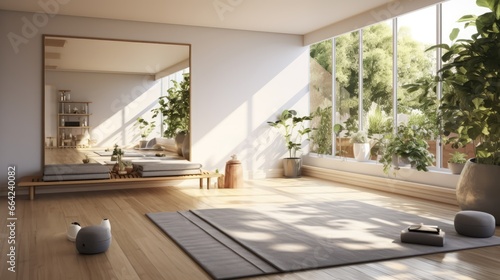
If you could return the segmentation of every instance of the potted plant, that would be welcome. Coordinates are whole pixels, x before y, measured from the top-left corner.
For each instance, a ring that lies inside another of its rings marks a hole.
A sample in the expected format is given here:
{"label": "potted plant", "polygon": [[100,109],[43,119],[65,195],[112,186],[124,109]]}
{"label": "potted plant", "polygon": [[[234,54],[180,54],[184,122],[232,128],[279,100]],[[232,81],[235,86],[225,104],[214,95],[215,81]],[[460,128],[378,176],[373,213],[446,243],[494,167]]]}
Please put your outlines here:
{"label": "potted plant", "polygon": [[297,111],[284,109],[275,122],[268,122],[269,125],[279,130],[283,137],[287,148],[289,157],[283,159],[284,176],[290,178],[301,177],[301,158],[296,156],[296,152],[301,149],[303,137],[305,136],[308,141],[311,129],[304,126],[304,122],[312,119],[311,116],[297,116]]}
{"label": "potted plant", "polygon": [[452,174],[460,174],[462,171],[464,167],[467,160],[467,154],[456,151],[455,152],[450,154],[451,156],[449,160],[448,161],[448,166]]}
{"label": "potted plant", "polygon": [[[447,141],[452,144],[452,148],[459,148],[472,143],[475,147],[475,158],[468,160],[460,176],[457,186],[457,199],[459,206],[463,209],[482,211],[492,214],[496,219],[496,223],[500,226],[500,205],[498,201],[500,194],[497,177],[500,172],[500,56],[499,48],[500,44],[500,0],[478,0],[476,5],[488,8],[490,11],[479,16],[466,15],[458,20],[464,22],[466,27],[471,26],[475,27],[476,31],[469,39],[457,40],[450,45],[442,44],[431,47],[443,49],[443,66],[439,71],[439,79],[443,84],[443,92],[440,107],[440,117],[444,135],[448,137]],[[459,30],[455,28],[450,36],[452,40],[456,39]]]}
{"label": "potted plant", "polygon": [[147,142],[147,138],[151,132],[155,129],[156,125],[155,126],[155,121],[148,121],[141,117],[137,118],[137,123],[139,127],[140,131],[141,140],[140,141],[139,148],[146,148]]}
{"label": "potted plant", "polygon": [[187,74],[184,74],[183,80],[180,82],[173,80],[173,86],[168,89],[166,96],[159,97],[158,101],[159,107],[152,109],[153,114],[152,117],[154,118],[159,115],[163,115],[163,123],[165,127],[163,134],[164,137],[175,138],[177,149],[177,153],[182,156],[189,158],[189,136],[188,134],[189,130],[190,108],[190,76],[188,72]]}
{"label": "potted plant", "polygon": [[114,148],[112,152],[111,159],[109,160],[113,161],[117,161],[118,156],[121,151],[121,149],[119,149],[117,143],[116,145],[115,143]]}
{"label": "potted plant", "polygon": [[369,160],[370,156],[370,145],[368,137],[365,131],[357,131],[351,135],[350,142],[353,143],[353,151],[355,160],[360,161],[365,161]]}
{"label": "potted plant", "polygon": [[408,126],[402,123],[395,134],[388,135],[385,141],[383,155],[379,162],[383,163],[383,169],[386,174],[388,173],[390,168],[393,167],[397,171],[401,165],[408,165],[420,171],[428,171],[428,167],[434,162],[434,155],[428,151],[428,145],[424,138],[425,133],[421,131],[422,129],[416,126]]}

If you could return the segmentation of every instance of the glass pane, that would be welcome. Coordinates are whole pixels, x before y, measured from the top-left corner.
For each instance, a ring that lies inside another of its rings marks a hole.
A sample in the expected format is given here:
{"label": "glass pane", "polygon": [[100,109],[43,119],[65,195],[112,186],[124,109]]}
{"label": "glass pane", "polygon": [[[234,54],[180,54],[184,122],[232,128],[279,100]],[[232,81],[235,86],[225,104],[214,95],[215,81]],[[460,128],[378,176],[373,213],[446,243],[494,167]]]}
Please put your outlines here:
{"label": "glass pane", "polygon": [[358,130],[359,74],[359,32],[355,31],[336,38],[335,51],[336,52],[335,63],[336,70],[335,74],[336,88],[335,95],[336,100],[335,113],[335,123],[341,125],[343,129],[337,135],[336,156],[353,158],[353,152],[352,145],[349,140],[349,135]]}
{"label": "glass pane", "polygon": [[363,111],[362,122],[363,131],[368,135],[371,140],[371,159],[376,160],[377,155],[381,153],[380,146],[380,141],[385,133],[392,133],[392,109],[393,83],[392,79],[393,75],[392,21],[386,21],[363,29]]}
{"label": "glass pane", "polygon": [[402,124],[413,127],[414,131],[418,131],[420,136],[427,141],[429,147],[429,151],[436,156],[436,138],[438,134],[437,117],[438,100],[435,90],[436,83],[434,81],[436,65],[436,51],[424,51],[429,47],[436,44],[436,6],[432,6],[427,8],[408,14],[398,18],[398,52],[397,56],[398,64],[398,126]]}
{"label": "glass pane", "polygon": [[311,138],[311,152],[326,155],[332,155],[332,67],[332,40],[327,40],[310,46],[310,111],[315,115],[310,124],[314,129]]}

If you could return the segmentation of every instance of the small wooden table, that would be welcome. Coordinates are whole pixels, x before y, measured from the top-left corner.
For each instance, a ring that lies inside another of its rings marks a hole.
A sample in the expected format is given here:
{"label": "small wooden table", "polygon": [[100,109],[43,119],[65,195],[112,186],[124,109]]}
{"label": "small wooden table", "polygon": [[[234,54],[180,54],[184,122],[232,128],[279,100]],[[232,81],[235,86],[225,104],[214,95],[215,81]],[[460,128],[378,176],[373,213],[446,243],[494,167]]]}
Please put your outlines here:
{"label": "small wooden table", "polygon": [[110,179],[81,180],[51,181],[43,181],[41,176],[32,176],[22,177],[17,185],[20,187],[29,187],[29,196],[30,200],[34,200],[35,194],[35,188],[45,186],[76,185],[102,184],[105,183],[124,183],[133,182],[156,181],[187,180],[186,179],[200,179],[200,189],[203,189],[203,179],[207,179],[207,189],[210,189],[211,178],[218,178],[222,176],[222,174],[208,171],[202,171],[200,174],[192,175],[164,176],[165,177],[141,177],[135,172],[125,175],[119,175],[115,173],[110,173]]}

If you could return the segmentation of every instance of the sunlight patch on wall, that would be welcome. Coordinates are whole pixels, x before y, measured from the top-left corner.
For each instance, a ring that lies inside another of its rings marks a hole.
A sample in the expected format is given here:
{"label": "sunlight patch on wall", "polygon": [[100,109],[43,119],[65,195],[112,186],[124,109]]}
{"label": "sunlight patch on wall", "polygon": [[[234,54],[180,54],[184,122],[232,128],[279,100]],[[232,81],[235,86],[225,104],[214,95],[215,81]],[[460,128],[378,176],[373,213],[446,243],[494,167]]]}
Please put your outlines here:
{"label": "sunlight patch on wall", "polygon": [[[267,122],[273,120],[284,109],[294,108],[302,114],[308,114],[309,108],[309,81],[308,77],[309,51],[304,51],[286,67],[255,92],[249,94],[244,102],[236,101],[233,105],[227,99],[220,103],[221,109],[233,108],[231,112],[226,113],[224,119],[209,125],[209,117],[205,120],[206,124],[212,127],[209,131],[198,140],[194,139],[192,149],[196,151],[193,155],[211,159],[218,168],[222,168],[224,163],[228,160],[232,154],[236,154],[242,163],[244,170],[261,170],[272,169],[277,160],[286,153],[284,145],[274,146],[276,137],[269,133],[270,128]],[[197,147],[215,147],[212,149],[197,149]]]}
{"label": "sunlight patch on wall", "polygon": [[120,146],[132,147],[137,144],[140,138],[140,130],[136,123],[138,117],[141,117],[149,119],[151,118],[151,108],[154,107],[161,92],[161,87],[159,82],[158,82],[127,104],[118,109],[116,112],[107,119],[96,126],[91,132],[91,137],[97,147],[111,147],[116,144]]}

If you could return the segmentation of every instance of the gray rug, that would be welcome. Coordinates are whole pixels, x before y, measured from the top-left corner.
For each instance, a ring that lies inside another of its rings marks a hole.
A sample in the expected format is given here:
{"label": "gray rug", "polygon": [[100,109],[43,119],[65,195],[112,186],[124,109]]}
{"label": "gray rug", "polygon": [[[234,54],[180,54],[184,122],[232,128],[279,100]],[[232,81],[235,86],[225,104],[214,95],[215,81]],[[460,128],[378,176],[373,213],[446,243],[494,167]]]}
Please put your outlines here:
{"label": "gray rug", "polygon": [[[320,268],[377,261],[489,246],[500,245],[500,237],[481,239],[462,236],[455,232],[452,221],[439,221],[355,201],[341,201],[332,203],[325,203],[276,206],[271,208],[241,209],[211,209],[173,212],[151,213],[145,214],[215,279],[227,279]],[[441,247],[400,243],[400,232],[411,224],[420,223],[436,225],[446,232],[445,246]]]}

